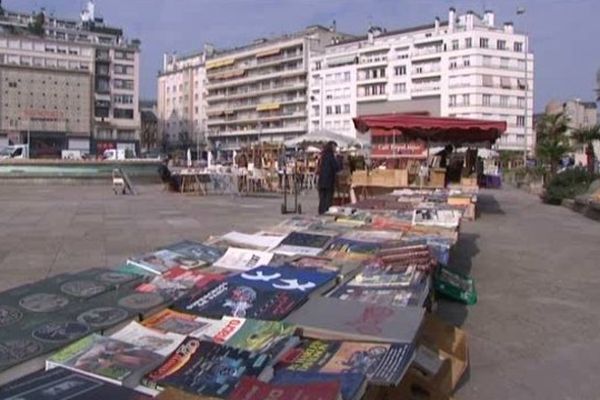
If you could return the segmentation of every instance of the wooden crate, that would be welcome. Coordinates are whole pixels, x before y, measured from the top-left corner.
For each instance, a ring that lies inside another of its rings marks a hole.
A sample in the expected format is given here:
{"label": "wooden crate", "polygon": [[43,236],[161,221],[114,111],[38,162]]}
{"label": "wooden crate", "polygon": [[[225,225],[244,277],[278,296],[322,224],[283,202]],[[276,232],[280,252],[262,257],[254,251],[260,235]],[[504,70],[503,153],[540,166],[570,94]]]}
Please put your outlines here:
{"label": "wooden crate", "polygon": [[446,168],[432,168],[430,171],[429,182],[429,186],[432,187],[444,187],[445,185]]}

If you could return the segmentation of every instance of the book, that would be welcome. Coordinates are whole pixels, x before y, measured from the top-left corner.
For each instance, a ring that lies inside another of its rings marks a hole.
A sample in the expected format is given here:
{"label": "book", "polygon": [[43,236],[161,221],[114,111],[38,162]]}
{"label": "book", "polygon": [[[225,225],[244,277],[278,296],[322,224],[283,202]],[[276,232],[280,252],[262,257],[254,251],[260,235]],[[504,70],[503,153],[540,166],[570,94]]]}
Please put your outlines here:
{"label": "book", "polygon": [[382,343],[314,340],[306,339],[298,346],[287,353],[276,367],[290,371],[301,372],[336,374],[342,375],[347,374],[358,374],[365,375],[370,383],[387,386],[396,385],[400,382],[406,370],[412,361],[414,352],[414,344],[406,343]]}
{"label": "book", "polygon": [[420,329],[424,316],[424,309],[417,307],[398,308],[384,305],[347,301],[329,297],[313,297],[301,308],[288,317],[285,321],[299,326],[305,336],[323,339],[381,342],[413,343]]}
{"label": "book", "polygon": [[417,287],[405,288],[373,287],[355,287],[347,285],[342,286],[327,294],[326,296],[347,301],[356,301],[366,303],[382,305],[394,307],[423,306],[427,293],[428,285],[425,282]]}
{"label": "book", "polygon": [[223,398],[229,395],[243,376],[249,376],[260,377],[270,361],[267,355],[257,354],[208,341],[204,341],[194,338],[188,337],[164,362],[147,376],[148,381],[156,384],[159,388],[170,386],[192,393]]}
{"label": "book", "polygon": [[243,377],[239,384],[229,397],[228,400],[253,400],[276,399],[303,400],[340,400],[340,385],[338,381],[318,382],[306,384],[275,384],[265,383],[251,377]]}
{"label": "book", "polygon": [[367,387],[367,383],[366,376],[361,373],[345,373],[341,374],[335,373],[311,372],[303,371],[293,371],[281,368],[275,370],[273,379],[268,382],[274,385],[313,385],[319,383],[339,382],[340,388],[341,400],[358,400],[362,399]]}
{"label": "book", "polygon": [[167,309],[143,321],[141,325],[157,330],[184,335],[191,335],[200,334],[203,330],[211,328],[213,324],[219,324],[220,320],[212,320],[185,313],[179,312],[173,310]]}
{"label": "book", "polygon": [[193,288],[199,288],[211,282],[223,280],[225,276],[221,274],[207,273],[203,270],[187,270],[179,267],[175,267],[167,271],[163,275],[156,276],[149,282],[140,284],[135,290],[139,292],[152,293],[158,293],[174,300],[179,298]]}
{"label": "book", "polygon": [[282,240],[280,245],[273,249],[274,252],[287,255],[301,255],[316,256],[321,252],[332,238],[333,237],[329,235],[306,232],[299,232],[295,231],[290,233]]}
{"label": "book", "polygon": [[223,317],[223,319],[218,323],[207,329],[192,333],[192,336],[237,348],[253,352],[266,354],[270,355],[272,360],[277,360],[286,351],[290,348],[296,345],[299,339],[294,334],[297,328],[293,325],[282,322],[272,321],[265,321],[231,317]]}
{"label": "book", "polygon": [[235,246],[247,247],[255,248],[261,250],[266,250],[278,246],[285,236],[281,235],[267,234],[248,234],[232,231],[222,236],[223,239],[231,243]]}
{"label": "book", "polygon": [[192,241],[186,240],[164,247],[164,249],[180,254],[188,258],[193,259],[201,260],[208,264],[212,264],[223,255],[223,250],[217,247],[212,246]]}
{"label": "book", "polygon": [[462,215],[461,211],[457,210],[445,209],[447,210],[432,208],[418,208],[414,210],[413,215],[412,224],[415,225],[438,226],[448,228],[456,228],[459,226]]}
{"label": "book", "polygon": [[208,263],[204,261],[182,255],[166,249],[160,250],[128,259],[127,262],[132,265],[158,275],[162,274],[173,268],[180,267],[178,268],[189,269],[197,268],[208,265]]}
{"label": "book", "polygon": [[281,290],[264,290],[244,284],[237,284],[227,281],[210,285],[203,290],[189,294],[176,301],[172,306],[176,310],[218,320],[224,316],[228,316],[266,320],[282,320],[297,307],[306,301],[308,297],[306,293]]}
{"label": "book", "polygon": [[111,338],[132,344],[138,347],[161,355],[165,357],[174,351],[184,340],[185,336],[180,334],[169,332],[163,332],[145,327],[137,322],[131,321],[128,325],[111,335]]}
{"label": "book", "polygon": [[163,390],[155,399],[158,400],[223,400],[220,398],[196,394],[189,393],[175,388],[170,387]]}
{"label": "book", "polygon": [[407,287],[413,284],[416,279],[416,274],[417,270],[415,265],[403,265],[398,267],[380,262],[369,262],[352,280],[347,283],[348,286],[367,287]]}
{"label": "book", "polygon": [[64,348],[51,356],[46,362],[46,369],[51,369],[55,367],[61,367],[116,384],[137,390],[143,376],[162,362],[163,356],[135,345],[108,337],[92,334]]}
{"label": "book", "polygon": [[48,371],[42,370],[28,375],[0,387],[0,400],[102,400],[106,399],[117,400],[148,400],[153,397],[138,393],[131,389],[116,385],[62,368],[58,367]]}
{"label": "book", "polygon": [[261,266],[234,276],[228,278],[228,282],[240,285],[244,285],[263,290],[283,291],[293,293],[302,293],[308,296],[315,292],[317,293],[326,291],[335,285],[337,276],[336,272],[314,269],[300,268],[289,265],[282,265],[277,267],[269,266]]}
{"label": "book", "polygon": [[237,248],[233,247],[229,247],[223,256],[213,264],[214,266],[231,270],[244,271],[254,268],[261,265],[268,265],[274,254],[263,251]]}

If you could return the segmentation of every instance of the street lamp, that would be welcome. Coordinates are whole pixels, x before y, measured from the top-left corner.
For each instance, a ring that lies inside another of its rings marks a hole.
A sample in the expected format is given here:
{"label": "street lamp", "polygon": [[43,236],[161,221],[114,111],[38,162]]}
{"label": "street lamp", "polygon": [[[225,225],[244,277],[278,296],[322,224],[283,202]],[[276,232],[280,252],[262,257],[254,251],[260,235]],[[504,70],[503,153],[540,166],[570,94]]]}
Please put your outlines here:
{"label": "street lamp", "polygon": [[[525,37],[525,41],[523,50],[525,55],[525,99],[524,132],[523,157],[524,167],[528,166],[527,165],[527,155],[528,151],[527,144],[528,128],[528,124],[529,92],[528,59],[529,47],[529,39],[526,31],[523,27],[523,32]],[[525,14],[526,11],[524,7],[518,7],[516,13],[517,16],[521,16]],[[533,140],[532,143],[533,146]]]}

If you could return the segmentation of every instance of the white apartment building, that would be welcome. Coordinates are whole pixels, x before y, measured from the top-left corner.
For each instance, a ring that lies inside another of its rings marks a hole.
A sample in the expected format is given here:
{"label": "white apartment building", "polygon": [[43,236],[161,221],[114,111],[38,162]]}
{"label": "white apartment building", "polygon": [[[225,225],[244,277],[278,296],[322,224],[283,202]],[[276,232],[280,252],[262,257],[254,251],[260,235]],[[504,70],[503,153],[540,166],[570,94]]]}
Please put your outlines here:
{"label": "white apartment building", "polygon": [[349,135],[356,135],[351,120],[354,116],[400,112],[426,112],[433,116],[443,116],[507,121],[508,131],[497,143],[498,149],[523,150],[526,145],[530,152],[534,147],[535,139],[533,124],[533,98],[534,58],[528,47],[527,35],[515,32],[512,22],[497,26],[493,11],[486,11],[483,16],[470,11],[460,16],[451,8],[446,23],[436,19],[433,24],[392,31],[372,27],[366,36],[327,46],[324,54],[312,56],[309,76],[309,129],[326,129]]}
{"label": "white apartment building", "polygon": [[350,36],[337,33],[334,27],[312,26],[303,31],[270,39],[259,39],[248,45],[229,50],[219,51],[207,59],[205,66],[206,72],[207,134],[214,148],[222,150],[232,150],[257,141],[280,142],[307,132],[307,90],[308,86],[307,77],[310,53],[321,53],[327,44]]}
{"label": "white apartment building", "polygon": [[159,136],[163,147],[181,146],[188,147],[192,144],[199,145],[205,143],[206,118],[205,91],[206,80],[205,59],[204,53],[199,53],[179,58],[176,54],[165,54],[163,61],[163,70],[159,73],[157,99],[157,114],[159,122]]}
{"label": "white apartment building", "polygon": [[126,41],[121,29],[105,25],[102,19],[96,17],[94,3],[89,1],[79,20],[59,18],[43,12],[27,13],[5,10],[0,20],[0,136],[18,144],[29,140],[33,156],[57,156],[62,149],[74,149],[100,154],[107,148],[130,148],[136,150],[139,146],[140,119],[139,106],[139,41]]}

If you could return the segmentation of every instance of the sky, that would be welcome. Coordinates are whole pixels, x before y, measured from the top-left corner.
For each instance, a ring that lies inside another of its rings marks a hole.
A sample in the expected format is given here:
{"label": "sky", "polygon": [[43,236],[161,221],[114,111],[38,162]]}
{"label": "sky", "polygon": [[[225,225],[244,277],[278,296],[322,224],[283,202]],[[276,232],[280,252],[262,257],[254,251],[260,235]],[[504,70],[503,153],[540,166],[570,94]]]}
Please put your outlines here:
{"label": "sky", "polygon": [[[302,0],[96,0],[96,15],[103,17],[108,24],[123,27],[126,37],[140,39],[142,43],[141,96],[145,99],[156,99],[156,76],[162,65],[163,53],[176,51],[179,55],[200,51],[205,43],[212,43],[218,48],[226,48],[245,44],[255,39],[301,30],[312,24],[330,25],[335,19],[339,31],[364,35],[370,24],[384,27],[389,30],[430,23],[438,16],[447,21],[448,9],[453,6],[460,13],[470,10],[481,13],[487,8],[495,11],[497,24],[512,20],[517,31],[527,32],[530,36],[530,45],[535,57],[535,111],[542,111],[547,101],[577,98],[590,102],[595,99],[596,72],[600,67],[600,0]],[[77,18],[86,0],[3,0],[3,7],[22,11],[37,10],[43,7],[59,16]],[[516,16],[517,7],[525,7],[525,14]]]}

